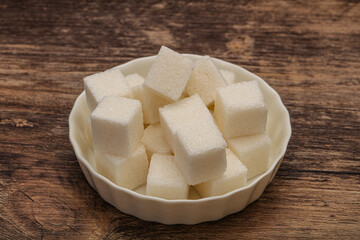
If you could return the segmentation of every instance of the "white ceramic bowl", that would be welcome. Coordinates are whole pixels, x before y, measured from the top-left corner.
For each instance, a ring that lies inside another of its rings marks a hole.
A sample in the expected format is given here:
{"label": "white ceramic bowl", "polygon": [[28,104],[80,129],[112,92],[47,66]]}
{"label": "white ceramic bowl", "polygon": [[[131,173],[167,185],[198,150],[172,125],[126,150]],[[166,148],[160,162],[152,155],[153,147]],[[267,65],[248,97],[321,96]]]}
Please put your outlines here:
{"label": "white ceramic bowl", "polygon": [[[90,123],[89,118],[90,112],[87,106],[85,94],[84,92],[78,97],[74,105],[69,118],[69,130],[70,140],[72,144],[80,166],[88,182],[100,195],[103,199],[121,211],[147,221],[153,221],[168,224],[195,224],[207,221],[214,221],[241,210],[260,197],[267,185],[271,182],[279,167],[286,151],[287,145],[291,135],[291,128],[289,114],[282,102],[278,94],[261,78],[238,66],[218,59],[213,59],[218,68],[232,71],[236,74],[236,78],[243,81],[257,79],[264,94],[268,109],[267,132],[272,140],[271,161],[270,167],[265,173],[250,180],[245,187],[233,191],[221,196],[198,199],[198,196],[192,196],[192,200],[168,200],[144,195],[145,185],[133,191],[120,187],[96,172],[95,168]],[[124,76],[135,72],[145,77],[151,66],[155,56],[152,56],[133,60],[117,67],[123,71]],[[183,54],[193,59],[200,59],[199,55]]]}

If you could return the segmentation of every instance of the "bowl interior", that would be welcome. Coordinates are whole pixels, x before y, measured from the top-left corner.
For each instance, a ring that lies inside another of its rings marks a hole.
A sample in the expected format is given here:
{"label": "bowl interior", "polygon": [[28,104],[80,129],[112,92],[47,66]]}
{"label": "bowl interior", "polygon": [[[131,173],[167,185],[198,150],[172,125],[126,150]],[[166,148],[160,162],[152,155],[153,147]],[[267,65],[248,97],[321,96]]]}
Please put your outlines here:
{"label": "bowl interior", "polygon": [[[233,193],[234,192],[242,191],[254,184],[266,175],[273,171],[277,164],[282,158],[285,153],[286,149],[291,133],[291,129],[289,115],[279,96],[264,80],[244,69],[236,65],[214,58],[213,59],[216,65],[219,69],[223,69],[231,71],[235,73],[237,81],[257,80],[264,94],[268,109],[267,132],[272,141],[272,147],[270,156],[271,162],[267,172],[248,181],[246,186],[224,195],[210,198],[219,198]],[[104,179],[109,184],[121,191],[126,191],[130,194],[141,195],[141,197],[154,199],[154,197],[144,196],[146,186],[141,186],[133,191],[128,190],[118,186],[113,183],[96,172],[93,146],[90,123],[90,110],[88,109],[84,91],[78,98],[75,103],[69,119],[70,139],[78,159],[87,169],[91,174]],[[134,60],[116,67],[120,69],[125,76],[134,73],[138,73],[145,78],[151,66],[155,56],[151,56]],[[188,200],[168,200],[155,198],[167,202],[176,201],[200,201],[200,196],[192,189]],[[201,57],[197,55],[185,54],[184,55],[195,60]]]}

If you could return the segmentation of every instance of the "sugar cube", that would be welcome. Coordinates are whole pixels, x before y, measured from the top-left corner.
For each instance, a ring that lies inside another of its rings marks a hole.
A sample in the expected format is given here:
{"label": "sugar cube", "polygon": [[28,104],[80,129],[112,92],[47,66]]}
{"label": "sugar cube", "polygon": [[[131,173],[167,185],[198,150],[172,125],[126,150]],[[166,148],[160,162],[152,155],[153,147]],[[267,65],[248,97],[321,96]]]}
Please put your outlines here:
{"label": "sugar cube", "polygon": [[197,184],[211,179],[221,175],[225,171],[226,165],[226,160],[225,153],[226,143],[216,125],[209,111],[199,96],[196,94],[192,96],[160,108],[160,121],[164,136],[175,155],[175,160],[190,185]]}
{"label": "sugar cube", "polygon": [[151,160],[151,156],[155,153],[164,154],[172,154],[172,150],[164,139],[160,123],[155,123],[157,124],[151,124],[144,130],[144,134],[142,140],[141,140],[145,147],[148,156]]}
{"label": "sugar cube", "polygon": [[142,137],[144,129],[143,122],[143,118],[141,108],[141,103],[137,100],[115,96],[108,96],[103,99],[92,113],[91,116],[91,120],[94,148],[99,151],[125,157],[129,156],[134,152]]}
{"label": "sugar cube", "polygon": [[226,160],[225,153],[226,143],[216,125],[209,111],[199,96],[196,93],[195,95],[164,107],[160,108],[160,121],[165,138],[175,154],[175,161],[191,186],[211,179],[221,175],[225,171],[226,165]]}
{"label": "sugar cube", "polygon": [[208,120],[208,116],[206,106],[204,109],[204,104],[199,95],[196,94],[192,96],[170,104],[163,107],[159,109],[160,121],[164,137],[173,151],[174,149],[174,140],[177,129],[183,126],[190,125],[194,123],[194,121],[202,122],[206,122]]}
{"label": "sugar cube", "polygon": [[165,106],[165,105],[170,103],[169,101],[154,94],[152,91],[145,87],[143,85],[145,79],[141,76],[135,73],[135,74],[128,75],[126,78],[133,92],[134,96],[134,98],[139,100],[142,104],[142,108],[144,120],[145,125],[146,124],[150,124],[154,123],[159,122],[159,107]]}
{"label": "sugar cube", "polygon": [[146,184],[146,183],[139,186],[132,190],[135,192],[142,195],[146,195]]}
{"label": "sugar cube", "polygon": [[129,85],[131,89],[132,89],[143,84],[145,79],[140,75],[136,73],[128,75],[125,78]]}
{"label": "sugar cube", "polygon": [[194,185],[220,177],[226,169],[226,156],[225,149],[227,145],[221,134],[217,128],[209,112],[209,119],[202,123],[196,122],[188,126],[184,126],[176,131],[175,144],[174,151],[175,161],[186,178],[189,185]]}
{"label": "sugar cube", "polygon": [[193,62],[189,59],[174,51],[164,46],[162,46],[147,76],[144,83],[145,86],[153,91],[155,94],[172,102],[179,100],[190,77],[191,73],[193,69]]}
{"label": "sugar cube", "polygon": [[148,162],[147,157],[144,146],[141,144],[139,144],[134,153],[127,157],[126,158],[110,154],[105,153],[95,150],[96,162],[97,171],[102,175],[110,180],[116,184],[124,188],[133,189],[145,183],[146,181],[148,170]]}
{"label": "sugar cube", "polygon": [[217,88],[227,86],[227,84],[223,77],[209,56],[205,56],[195,62],[195,66],[190,78],[186,86],[186,91],[189,96],[196,94],[198,94],[207,106],[208,106],[214,103]]}
{"label": "sugar cube", "polygon": [[254,177],[267,171],[269,164],[270,158],[269,160],[269,155],[271,147],[271,140],[265,132],[261,134],[253,135],[241,137],[232,138],[227,140],[228,146],[247,168],[248,170],[247,175],[247,179],[250,179]]}
{"label": "sugar cube", "polygon": [[214,111],[213,110],[209,110],[210,113],[213,118],[214,122],[216,123],[215,114],[214,116]]}
{"label": "sugar cube", "polygon": [[265,132],[266,128],[267,115],[268,109],[266,103],[265,103],[263,94],[256,80],[250,81],[236,83],[223,88],[218,89],[215,102],[214,112],[219,127],[225,138],[230,138],[261,133]]}
{"label": "sugar cube", "polygon": [[151,90],[150,90],[143,86],[145,85],[142,85],[135,87],[133,91],[135,98],[139,100],[142,104],[142,107],[144,119],[144,123],[146,124],[150,124],[159,122],[160,118],[159,117],[159,108],[164,106],[170,103],[169,101],[154,94]]}
{"label": "sugar cube", "polygon": [[170,155],[154,154],[151,159],[147,180],[146,195],[158,197],[168,199],[185,199],[188,197],[189,187],[184,177],[181,172],[178,168],[174,161],[174,157]]}
{"label": "sugar cube", "polygon": [[93,111],[103,98],[103,97],[112,95],[128,97],[133,97],[132,91],[119,68],[114,68],[103,72],[98,73],[88,76],[83,79],[87,102],[90,110]]}
{"label": "sugar cube", "polygon": [[222,195],[244,186],[245,186],[247,179],[246,177],[247,173],[247,169],[243,163],[237,158],[231,150],[227,148],[226,151],[227,166],[226,170],[221,177],[196,185],[195,184],[195,189],[200,193],[202,197],[206,197]]}
{"label": "sugar cube", "polygon": [[222,69],[219,70],[223,77],[229,86],[230,85],[232,84],[235,83],[235,76],[234,72]]}

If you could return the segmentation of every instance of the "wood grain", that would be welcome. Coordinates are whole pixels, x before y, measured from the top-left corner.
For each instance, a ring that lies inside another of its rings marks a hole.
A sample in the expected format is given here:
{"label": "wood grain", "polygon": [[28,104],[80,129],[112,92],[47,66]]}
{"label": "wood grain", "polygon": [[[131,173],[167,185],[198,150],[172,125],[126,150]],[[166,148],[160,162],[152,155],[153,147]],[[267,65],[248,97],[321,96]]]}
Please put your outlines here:
{"label": "wood grain", "polygon": [[[277,239],[281,238],[316,239],[355,239],[360,237],[360,44],[360,1],[224,1],[123,1],[13,1],[5,0],[0,3],[0,239],[108,239],[159,238],[163,239],[224,238]],[[95,73],[136,58],[156,54],[162,44],[184,53],[207,54],[242,66],[264,78],[281,96],[291,115],[293,134],[284,160],[274,180],[259,199],[244,210],[218,221],[189,226],[178,225],[169,226],[143,221],[120,212],[102,200],[86,181],[80,169],[68,138],[68,117],[75,99],[82,91],[82,77]]]}

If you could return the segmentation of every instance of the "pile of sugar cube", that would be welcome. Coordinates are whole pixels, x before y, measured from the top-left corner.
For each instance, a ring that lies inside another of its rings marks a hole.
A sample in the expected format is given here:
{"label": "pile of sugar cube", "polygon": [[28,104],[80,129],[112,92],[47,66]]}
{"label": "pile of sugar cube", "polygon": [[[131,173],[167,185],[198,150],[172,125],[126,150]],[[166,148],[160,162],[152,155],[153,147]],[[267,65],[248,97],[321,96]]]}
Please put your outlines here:
{"label": "pile of sugar cube", "polygon": [[217,68],[210,56],[204,56],[195,61],[162,45],[145,79],[136,72],[125,77],[118,67],[83,78],[88,107],[92,112],[90,117],[97,172],[121,187],[134,189],[146,183],[146,195],[167,199],[188,199],[190,185],[203,197],[218,196],[245,186],[248,180],[267,171],[269,164],[269,154],[271,146],[271,140],[265,131],[268,111],[263,94],[256,80],[244,81],[237,79],[234,72]]}

